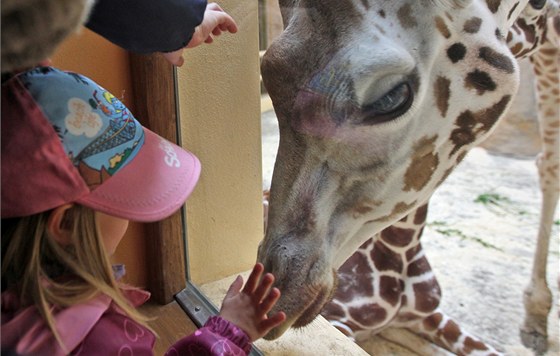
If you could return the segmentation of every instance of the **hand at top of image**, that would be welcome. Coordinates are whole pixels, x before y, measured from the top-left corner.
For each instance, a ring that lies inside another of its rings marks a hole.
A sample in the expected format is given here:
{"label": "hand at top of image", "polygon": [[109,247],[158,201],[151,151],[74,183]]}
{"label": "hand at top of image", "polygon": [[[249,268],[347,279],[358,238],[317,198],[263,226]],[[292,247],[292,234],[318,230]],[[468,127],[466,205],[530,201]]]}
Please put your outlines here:
{"label": "hand at top of image", "polygon": [[[223,32],[236,33],[238,29],[237,25],[231,16],[224,11],[217,3],[210,3],[207,5],[202,23],[196,27],[192,37],[186,47],[187,48],[191,48],[196,47],[203,43],[212,43],[214,39],[213,36],[219,36]],[[179,50],[171,52],[163,53],[164,57],[172,64],[180,67],[184,62],[182,55],[184,48],[179,49]]]}

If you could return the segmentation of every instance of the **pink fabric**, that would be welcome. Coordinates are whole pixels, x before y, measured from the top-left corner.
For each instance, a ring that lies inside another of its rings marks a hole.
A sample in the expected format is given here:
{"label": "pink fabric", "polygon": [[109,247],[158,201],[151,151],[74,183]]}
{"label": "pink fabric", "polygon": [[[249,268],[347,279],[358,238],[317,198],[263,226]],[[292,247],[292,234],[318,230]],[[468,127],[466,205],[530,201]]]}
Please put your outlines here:
{"label": "pink fabric", "polygon": [[[154,336],[149,330],[127,317],[106,295],[101,295],[85,303],[63,309],[54,309],[53,313],[62,340],[73,355],[153,355]],[[1,345],[3,351],[11,350],[20,355],[66,355],[33,306],[21,309],[17,298],[12,292],[4,292],[1,297],[2,301],[1,328]],[[233,355],[245,355],[251,350],[251,344],[247,335],[238,327],[219,317],[211,317],[204,327],[194,333],[179,340],[167,351],[166,355]],[[149,297],[149,293],[137,289],[127,288],[123,292],[134,306],[142,305]]]}

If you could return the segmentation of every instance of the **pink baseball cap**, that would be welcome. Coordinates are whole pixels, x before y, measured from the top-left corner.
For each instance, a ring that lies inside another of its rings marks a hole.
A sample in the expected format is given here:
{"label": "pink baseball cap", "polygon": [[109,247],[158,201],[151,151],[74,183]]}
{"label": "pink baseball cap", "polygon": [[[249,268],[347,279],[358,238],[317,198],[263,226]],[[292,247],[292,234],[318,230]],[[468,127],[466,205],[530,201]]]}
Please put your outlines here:
{"label": "pink baseball cap", "polygon": [[197,157],[142,126],[118,99],[90,79],[75,73],[66,72],[50,67],[39,67],[19,74],[2,83],[1,135],[1,217],[6,218],[26,216],[49,210],[67,203],[77,203],[107,214],[135,221],[147,222],[160,220],[169,216],[179,209],[193,190],[200,175],[200,163]]}

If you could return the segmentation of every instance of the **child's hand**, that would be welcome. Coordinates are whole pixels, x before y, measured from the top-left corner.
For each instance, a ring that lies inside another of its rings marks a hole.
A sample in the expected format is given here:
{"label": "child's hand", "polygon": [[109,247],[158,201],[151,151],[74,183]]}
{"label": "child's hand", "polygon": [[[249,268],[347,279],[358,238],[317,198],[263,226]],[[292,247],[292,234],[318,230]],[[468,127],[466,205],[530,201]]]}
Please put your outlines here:
{"label": "child's hand", "polygon": [[265,274],[259,282],[264,269],[263,264],[257,263],[254,267],[242,291],[243,278],[240,276],[232,283],[223,301],[220,312],[220,316],[236,325],[244,331],[253,342],[267,334],[270,330],[284,322],[286,316],[284,312],[279,312],[269,318],[267,314],[276,303],[280,296],[280,291],[276,288],[271,288],[274,281],[274,276],[269,273]]}
{"label": "child's hand", "polygon": [[[192,48],[204,43],[213,43],[213,36],[218,36],[223,32],[237,33],[238,29],[236,24],[232,17],[225,12],[217,3],[209,3],[206,8],[202,23],[196,27],[192,37],[186,48]],[[178,51],[163,53],[163,55],[172,65],[181,66],[184,61],[182,54],[184,49],[179,49]]]}

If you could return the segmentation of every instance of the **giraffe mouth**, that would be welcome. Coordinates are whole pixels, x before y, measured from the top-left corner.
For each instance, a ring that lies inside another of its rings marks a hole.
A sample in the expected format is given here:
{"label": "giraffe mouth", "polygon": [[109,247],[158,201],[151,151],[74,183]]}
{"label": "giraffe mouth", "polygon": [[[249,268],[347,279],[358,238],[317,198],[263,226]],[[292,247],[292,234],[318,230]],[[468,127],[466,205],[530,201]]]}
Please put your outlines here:
{"label": "giraffe mouth", "polygon": [[[267,340],[273,340],[278,338],[284,334],[290,327],[295,328],[302,328],[313,322],[323,309],[332,299],[337,286],[337,273],[333,269],[334,285],[330,286],[326,285],[320,287],[311,295],[308,293],[297,294],[287,298],[282,301],[276,306],[275,311],[285,310],[289,310],[286,322],[271,331],[263,338]],[[283,305],[289,305],[289,308],[284,308]],[[298,305],[302,306],[301,309],[296,307]],[[307,300],[301,300],[306,298],[307,295]]]}

